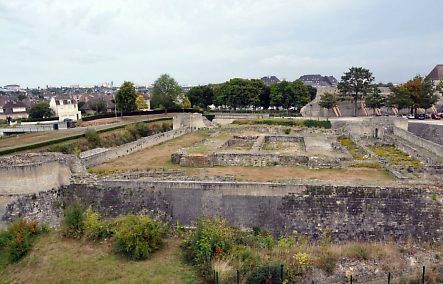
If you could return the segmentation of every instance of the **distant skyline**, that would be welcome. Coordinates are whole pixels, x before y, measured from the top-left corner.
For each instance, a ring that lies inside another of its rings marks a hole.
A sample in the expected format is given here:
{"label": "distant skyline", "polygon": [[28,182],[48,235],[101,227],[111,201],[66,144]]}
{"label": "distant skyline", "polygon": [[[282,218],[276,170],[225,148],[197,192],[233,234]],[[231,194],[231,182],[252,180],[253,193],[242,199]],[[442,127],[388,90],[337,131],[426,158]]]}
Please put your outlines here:
{"label": "distant skyline", "polygon": [[353,0],[277,0],[273,1],[251,0],[167,0],[161,1],[125,0],[0,0],[0,33],[2,37],[0,48],[1,59],[0,86],[17,83],[23,87],[85,85],[93,85],[112,81],[117,86],[127,79],[141,85],[150,85],[163,73],[168,73],[182,85],[193,85],[223,82],[235,77],[252,78],[274,75],[281,79],[294,80],[305,74],[333,75],[338,79],[352,66],[368,67],[373,72],[376,82],[402,83],[418,74],[426,76],[436,64],[443,64],[443,22],[441,16],[443,0],[406,1],[394,0],[357,1]]}

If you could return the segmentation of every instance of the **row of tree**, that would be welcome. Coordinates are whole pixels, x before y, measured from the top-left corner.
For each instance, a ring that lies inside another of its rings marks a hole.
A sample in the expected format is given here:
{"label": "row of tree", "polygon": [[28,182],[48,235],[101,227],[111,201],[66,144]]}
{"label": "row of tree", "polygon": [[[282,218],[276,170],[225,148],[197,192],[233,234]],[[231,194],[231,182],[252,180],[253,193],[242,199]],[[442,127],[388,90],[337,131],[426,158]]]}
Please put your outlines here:
{"label": "row of tree", "polygon": [[193,107],[197,107],[206,108],[211,105],[219,106],[234,109],[238,109],[250,107],[267,109],[271,106],[278,107],[283,107],[284,109],[295,108],[300,108],[313,99],[316,95],[317,89],[310,86],[306,85],[301,81],[297,80],[292,82],[284,81],[273,84],[269,86],[260,80],[256,79],[250,79],[235,78],[221,84],[213,85],[199,86],[191,88],[187,95]]}
{"label": "row of tree", "polygon": [[354,116],[357,116],[358,104],[358,100],[364,100],[367,107],[374,109],[384,106],[391,107],[395,107],[399,109],[409,108],[411,113],[415,113],[418,108],[429,108],[438,101],[438,96],[435,92],[441,92],[443,88],[443,82],[434,88],[433,82],[420,76],[416,76],[412,79],[403,84],[396,86],[390,85],[391,94],[386,97],[381,95],[378,86],[373,84],[374,80],[372,73],[367,69],[360,67],[351,67],[349,71],[344,73],[338,86],[340,96],[330,93],[326,93],[321,96],[319,103],[321,107],[331,109],[337,105],[337,101],[352,98],[354,102]]}

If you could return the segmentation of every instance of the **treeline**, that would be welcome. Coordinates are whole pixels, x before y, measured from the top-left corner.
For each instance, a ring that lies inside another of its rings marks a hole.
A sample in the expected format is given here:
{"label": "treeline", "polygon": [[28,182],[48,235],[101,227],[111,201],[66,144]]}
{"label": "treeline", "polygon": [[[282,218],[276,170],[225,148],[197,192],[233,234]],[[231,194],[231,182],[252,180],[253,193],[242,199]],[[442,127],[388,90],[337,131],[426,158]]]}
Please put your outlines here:
{"label": "treeline", "polygon": [[220,84],[193,87],[186,95],[193,107],[200,107],[205,109],[212,105],[223,108],[232,109],[243,109],[247,108],[258,109],[260,108],[265,109],[272,107],[287,109],[299,109],[310,101],[315,98],[317,92],[316,88],[304,84],[302,81],[298,80],[292,82],[288,81],[283,81],[269,86],[258,79],[249,79],[235,78]]}
{"label": "treeline", "polygon": [[416,113],[418,108],[428,109],[438,101],[438,92],[442,93],[443,85],[442,81],[438,85],[434,86],[433,82],[419,75],[403,84],[396,86],[389,84],[386,86],[390,88],[391,94],[387,96],[383,96],[380,91],[378,85],[374,84],[374,76],[370,70],[360,67],[351,67],[349,71],[344,73],[338,86],[339,95],[328,93],[323,94],[319,102],[321,107],[331,109],[337,105],[337,101],[351,99],[354,101],[354,116],[356,116],[358,107],[358,101],[363,100],[367,107],[374,109],[384,107],[395,107],[399,109],[409,108],[412,113]]}

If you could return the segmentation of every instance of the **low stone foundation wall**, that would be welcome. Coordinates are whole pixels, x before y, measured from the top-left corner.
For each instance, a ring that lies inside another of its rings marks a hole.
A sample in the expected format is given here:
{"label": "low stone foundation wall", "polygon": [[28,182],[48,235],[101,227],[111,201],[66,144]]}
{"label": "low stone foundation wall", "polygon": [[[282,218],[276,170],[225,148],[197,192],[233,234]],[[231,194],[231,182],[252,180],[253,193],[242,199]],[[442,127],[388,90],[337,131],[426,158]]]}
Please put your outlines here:
{"label": "low stone foundation wall", "polygon": [[62,207],[78,199],[85,207],[89,205],[105,217],[114,217],[121,214],[138,213],[161,215],[173,224],[177,221],[185,225],[190,225],[203,216],[219,216],[227,219],[231,224],[246,228],[258,226],[269,228],[275,235],[295,233],[305,235],[312,239],[318,239],[323,230],[328,230],[336,241],[353,240],[360,241],[391,240],[402,241],[411,240],[443,242],[443,207],[441,194],[423,188],[371,187],[261,183],[203,182],[146,181],[109,180],[100,182],[96,186],[78,185],[67,186],[56,190],[18,197],[11,201],[1,217],[2,222],[9,222],[18,217],[36,218],[56,226],[61,218]]}

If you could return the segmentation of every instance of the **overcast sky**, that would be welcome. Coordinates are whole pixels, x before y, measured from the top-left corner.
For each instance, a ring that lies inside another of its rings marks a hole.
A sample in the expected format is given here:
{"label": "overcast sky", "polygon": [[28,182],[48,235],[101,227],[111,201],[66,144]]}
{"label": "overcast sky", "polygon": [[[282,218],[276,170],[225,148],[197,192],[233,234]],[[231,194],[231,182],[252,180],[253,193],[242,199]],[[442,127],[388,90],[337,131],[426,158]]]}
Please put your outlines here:
{"label": "overcast sky", "polygon": [[89,85],[112,81],[116,84],[129,80],[142,85],[149,85],[162,73],[171,74],[181,85],[191,85],[221,82],[233,77],[254,78],[270,75],[293,80],[304,74],[334,75],[338,79],[350,66],[362,66],[372,70],[377,82],[403,82],[417,74],[427,75],[436,64],[443,63],[443,0],[269,0],[265,1],[257,0],[162,0],[0,0],[0,86],[14,83],[30,87],[51,85],[55,86],[76,84]]}

